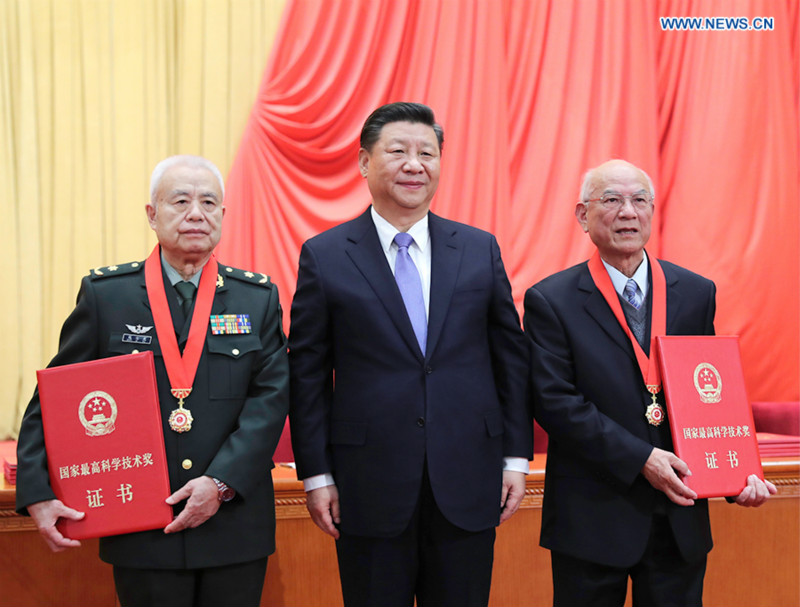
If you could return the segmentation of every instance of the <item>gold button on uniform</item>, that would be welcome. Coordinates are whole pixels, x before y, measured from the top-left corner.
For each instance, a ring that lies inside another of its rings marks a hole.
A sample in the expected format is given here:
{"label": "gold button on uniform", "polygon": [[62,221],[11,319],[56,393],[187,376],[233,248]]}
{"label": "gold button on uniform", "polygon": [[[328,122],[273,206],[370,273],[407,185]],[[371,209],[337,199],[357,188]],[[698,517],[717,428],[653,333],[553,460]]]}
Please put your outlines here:
{"label": "gold button on uniform", "polygon": [[238,348],[234,348],[232,351],[232,353],[234,356],[238,356],[240,352]]}
{"label": "gold button on uniform", "polygon": [[191,469],[193,464],[191,460],[187,458],[182,461],[182,465],[183,469],[187,470]]}

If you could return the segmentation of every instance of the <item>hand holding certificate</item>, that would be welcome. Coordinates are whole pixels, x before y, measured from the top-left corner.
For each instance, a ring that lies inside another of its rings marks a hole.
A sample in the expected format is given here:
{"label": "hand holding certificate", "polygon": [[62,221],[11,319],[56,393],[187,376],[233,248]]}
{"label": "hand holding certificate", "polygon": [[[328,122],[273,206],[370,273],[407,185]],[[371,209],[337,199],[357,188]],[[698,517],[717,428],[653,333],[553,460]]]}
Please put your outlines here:
{"label": "hand holding certificate", "polygon": [[170,494],[160,410],[157,395],[152,352],[140,353],[45,369],[37,372],[50,480],[54,492],[63,505],[86,515],[77,520],[60,516],[57,526],[64,538],[77,539],[114,535],[165,527],[172,519],[172,508],[164,502]]}
{"label": "hand holding certificate", "polygon": [[[669,422],[676,455],[688,465],[693,475],[684,478],[683,482],[701,497],[739,496],[750,483],[751,474],[764,481],[751,407],[746,394],[737,337],[711,336],[658,336],[657,341]],[[742,500],[747,503],[754,488]]]}

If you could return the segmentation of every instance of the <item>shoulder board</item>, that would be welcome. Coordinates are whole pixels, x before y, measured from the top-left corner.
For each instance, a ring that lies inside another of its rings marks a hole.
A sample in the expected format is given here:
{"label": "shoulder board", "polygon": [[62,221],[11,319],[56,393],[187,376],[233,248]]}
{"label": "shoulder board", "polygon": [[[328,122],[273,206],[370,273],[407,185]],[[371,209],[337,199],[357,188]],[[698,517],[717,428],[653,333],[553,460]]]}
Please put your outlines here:
{"label": "shoulder board", "polygon": [[119,265],[113,265],[95,268],[91,270],[89,274],[91,279],[95,280],[109,277],[134,273],[142,270],[144,266],[144,261],[137,261]]}
{"label": "shoulder board", "polygon": [[223,285],[225,279],[230,278],[257,285],[268,288],[272,288],[270,276],[260,273],[238,269],[223,264],[219,264],[219,274],[217,283],[218,287]]}

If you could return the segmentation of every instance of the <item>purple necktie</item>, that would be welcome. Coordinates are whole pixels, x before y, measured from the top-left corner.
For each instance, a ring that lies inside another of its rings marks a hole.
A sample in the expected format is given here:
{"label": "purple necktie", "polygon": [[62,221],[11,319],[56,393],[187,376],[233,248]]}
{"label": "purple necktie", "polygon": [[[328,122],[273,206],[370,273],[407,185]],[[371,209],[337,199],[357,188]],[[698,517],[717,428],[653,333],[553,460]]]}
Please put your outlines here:
{"label": "purple necktie", "polygon": [[638,287],[637,283],[632,279],[628,279],[623,291],[623,295],[628,302],[637,310],[641,307],[643,300],[642,294]]}
{"label": "purple necktie", "polygon": [[427,318],[420,277],[418,271],[409,254],[408,248],[413,241],[413,237],[407,233],[401,232],[395,236],[394,241],[399,247],[395,267],[395,278],[402,297],[410,320],[423,354],[425,355],[427,335]]}

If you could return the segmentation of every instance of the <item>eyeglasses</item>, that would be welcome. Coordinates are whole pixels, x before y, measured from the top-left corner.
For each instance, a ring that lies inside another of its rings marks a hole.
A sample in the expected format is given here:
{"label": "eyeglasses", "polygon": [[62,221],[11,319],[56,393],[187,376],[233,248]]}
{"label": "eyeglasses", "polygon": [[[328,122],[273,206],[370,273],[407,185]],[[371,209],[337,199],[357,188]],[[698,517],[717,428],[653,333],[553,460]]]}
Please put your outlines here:
{"label": "eyeglasses", "polygon": [[629,195],[623,195],[619,193],[609,192],[598,198],[585,200],[584,203],[595,202],[600,202],[603,208],[610,210],[619,210],[624,204],[625,200],[629,200],[634,208],[638,210],[644,210],[653,202],[653,196],[648,193],[641,192]]}

